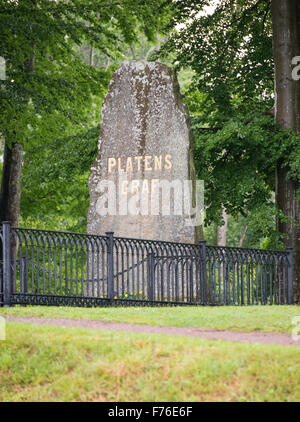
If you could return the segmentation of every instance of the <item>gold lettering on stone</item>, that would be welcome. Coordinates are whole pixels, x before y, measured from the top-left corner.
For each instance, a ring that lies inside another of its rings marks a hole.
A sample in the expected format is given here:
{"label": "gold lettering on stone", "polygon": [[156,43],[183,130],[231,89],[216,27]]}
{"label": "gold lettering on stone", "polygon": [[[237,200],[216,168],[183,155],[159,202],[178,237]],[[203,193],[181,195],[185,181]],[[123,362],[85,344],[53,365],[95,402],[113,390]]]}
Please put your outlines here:
{"label": "gold lettering on stone", "polygon": [[172,158],[171,154],[167,154],[165,158],[165,169],[170,169],[172,166],[171,158]]}
{"label": "gold lettering on stone", "polygon": [[121,158],[118,158],[118,171],[120,172],[125,170],[121,167]]}
{"label": "gold lettering on stone", "polygon": [[126,172],[133,171],[133,167],[132,158],[130,157],[128,157],[126,163]]}
{"label": "gold lettering on stone", "polygon": [[152,170],[152,166],[151,168],[149,161],[151,160],[152,156],[145,156],[144,160],[145,166],[145,171],[150,171]]}
{"label": "gold lettering on stone", "polygon": [[108,158],[108,172],[111,172],[112,170],[116,165],[116,159],[114,158]]}
{"label": "gold lettering on stone", "polygon": [[161,170],[162,168],[162,155],[158,156],[160,157],[156,156],[154,158],[154,166],[155,170],[159,170],[157,169]]}
{"label": "gold lettering on stone", "polygon": [[138,156],[134,157],[137,162],[138,166],[137,171],[140,171],[141,167],[141,160],[144,158],[141,156]]}
{"label": "gold lettering on stone", "polygon": [[139,191],[139,182],[141,181],[137,180],[132,180],[131,185],[131,191],[132,195],[134,193],[138,193]]}
{"label": "gold lettering on stone", "polygon": [[149,183],[148,179],[144,179],[142,183],[142,193],[145,194],[149,194]]}
{"label": "gold lettering on stone", "polygon": [[148,155],[144,156],[127,157],[123,157],[116,158],[112,157],[108,158],[108,173],[116,170],[119,172],[127,171],[125,172],[141,171],[142,163],[143,161],[145,171],[160,170],[170,170],[172,167],[172,154],[166,154],[164,158],[163,155],[155,156]]}

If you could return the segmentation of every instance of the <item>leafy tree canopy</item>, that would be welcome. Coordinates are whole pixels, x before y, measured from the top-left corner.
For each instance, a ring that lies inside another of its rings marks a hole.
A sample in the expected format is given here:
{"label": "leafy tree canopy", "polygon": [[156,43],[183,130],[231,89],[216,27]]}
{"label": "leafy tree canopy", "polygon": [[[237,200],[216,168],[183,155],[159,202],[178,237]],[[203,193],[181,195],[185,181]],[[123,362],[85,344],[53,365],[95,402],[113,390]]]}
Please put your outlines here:
{"label": "leafy tree canopy", "polygon": [[27,227],[49,228],[82,232],[86,232],[86,219],[89,202],[88,179],[91,166],[96,156],[99,133],[99,125],[71,136],[58,138],[54,142],[41,144],[38,148],[34,148],[26,152],[22,182],[23,186],[21,208],[22,224]]}
{"label": "leafy tree canopy", "polygon": [[183,0],[177,4],[175,16],[170,25],[175,27],[173,34],[162,50],[163,57],[172,57],[174,70],[189,69],[191,76],[191,82],[184,91],[184,98],[192,114],[192,125],[195,136],[195,157],[198,177],[204,179],[207,211],[205,223],[222,225],[222,206],[234,217],[242,215],[253,228],[259,229],[261,237],[270,236],[272,246],[280,246],[275,228],[275,216],[279,214],[274,205],[275,166],[278,161],[290,169],[288,176],[296,180],[300,180],[299,164],[300,150],[300,135],[291,131],[282,131],[275,124],[271,116],[274,105],[274,68],[272,46],[272,26],[270,4],[270,0],[249,0],[199,1]]}
{"label": "leafy tree canopy", "polygon": [[[106,88],[110,75],[104,67],[95,67],[87,65],[81,58],[76,46],[86,41],[108,57],[120,54],[120,45],[133,42],[137,36],[137,32],[142,30],[151,39],[162,24],[164,18],[165,4],[162,0],[154,0],[147,2],[140,0],[73,0],[20,0],[16,1],[0,0],[0,24],[1,28],[0,41],[0,54],[6,61],[6,80],[0,81],[1,85],[0,93],[1,97],[0,132],[9,143],[17,141],[25,146],[29,143],[40,143],[42,139],[61,136],[62,130],[72,133],[75,127],[79,127],[88,121],[90,108],[93,99],[92,95],[101,95]],[[161,10],[161,18],[155,16]]]}

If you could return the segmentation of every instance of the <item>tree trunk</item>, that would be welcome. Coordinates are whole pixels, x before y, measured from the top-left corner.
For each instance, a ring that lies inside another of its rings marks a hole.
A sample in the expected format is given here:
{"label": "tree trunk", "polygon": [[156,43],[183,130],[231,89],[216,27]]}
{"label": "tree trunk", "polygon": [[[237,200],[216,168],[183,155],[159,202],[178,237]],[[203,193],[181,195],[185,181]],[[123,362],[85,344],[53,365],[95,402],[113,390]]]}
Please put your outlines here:
{"label": "tree trunk", "polygon": [[[290,128],[296,131],[300,131],[300,81],[293,80],[292,75],[293,68],[292,61],[293,57],[300,56],[300,4],[299,0],[272,0],[273,47],[273,51],[275,70],[275,116],[276,122],[284,128]],[[289,222],[285,222],[277,221],[277,230],[286,236],[284,240],[286,246],[293,247],[294,251],[294,302],[300,304],[300,202],[296,200],[296,193],[299,186],[295,181],[287,179],[288,167],[282,167],[282,162],[278,162],[276,176],[276,202],[278,207],[287,216],[293,220]]]}
{"label": "tree trunk", "polygon": [[246,224],[243,228],[241,236],[239,240],[238,247],[242,247],[243,245],[243,244],[246,234],[248,227]]}
{"label": "tree trunk", "polygon": [[228,215],[223,207],[222,212],[222,217],[224,221],[224,224],[221,226],[217,227],[217,246],[226,246],[227,238],[228,220]]}
{"label": "tree trunk", "polygon": [[3,163],[0,202],[0,213],[1,221],[10,221],[13,226],[18,226],[19,222],[20,210],[21,186],[20,182],[23,162],[23,149],[21,145],[15,142],[10,148],[5,141],[4,159]]}
{"label": "tree trunk", "polygon": [[[21,176],[23,164],[23,159],[24,153],[22,145],[14,141],[13,141],[9,147],[7,140],[5,140],[4,154],[1,186],[0,199],[0,221],[10,221],[12,226],[18,226],[19,222],[20,212],[21,188]],[[27,74],[34,72],[35,56],[31,55],[24,63],[21,69]],[[24,98],[24,107],[28,105],[29,98]],[[33,7],[37,1],[32,0]],[[34,44],[31,43],[32,50],[34,50]],[[15,119],[17,119],[16,115]]]}

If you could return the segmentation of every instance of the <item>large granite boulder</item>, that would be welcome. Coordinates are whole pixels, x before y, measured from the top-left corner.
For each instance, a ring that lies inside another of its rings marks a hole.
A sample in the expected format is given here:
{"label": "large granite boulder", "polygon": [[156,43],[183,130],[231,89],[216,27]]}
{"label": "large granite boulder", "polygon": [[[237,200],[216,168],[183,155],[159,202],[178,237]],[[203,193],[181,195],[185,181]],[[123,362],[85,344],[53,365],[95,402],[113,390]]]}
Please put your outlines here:
{"label": "large granite boulder", "polygon": [[[113,231],[116,236],[192,243],[195,239],[195,227],[188,224],[187,213],[185,208],[194,191],[188,193],[186,181],[195,179],[193,157],[193,140],[191,136],[188,110],[182,101],[178,82],[176,76],[170,68],[158,62],[145,63],[133,61],[123,63],[120,69],[115,72],[110,83],[109,89],[102,106],[101,115],[101,126],[97,158],[92,167],[89,181],[90,195],[90,205],[88,215],[88,233],[103,234],[108,231]],[[172,188],[168,199],[170,183]],[[170,202],[170,213],[167,207]]]}

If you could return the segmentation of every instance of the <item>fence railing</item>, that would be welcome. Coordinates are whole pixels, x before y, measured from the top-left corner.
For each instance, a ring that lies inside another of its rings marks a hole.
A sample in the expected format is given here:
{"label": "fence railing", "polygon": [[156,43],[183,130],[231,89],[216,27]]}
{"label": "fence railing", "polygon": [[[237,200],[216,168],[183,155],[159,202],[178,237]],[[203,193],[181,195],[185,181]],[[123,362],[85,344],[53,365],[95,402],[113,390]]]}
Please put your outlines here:
{"label": "fence railing", "polygon": [[293,249],[282,251],[226,247],[207,246],[205,241],[195,244],[187,244],[115,237],[111,231],[102,236],[98,235],[11,227],[9,223],[3,222],[0,233],[0,246],[2,258],[0,268],[0,303],[9,306],[15,304],[66,305],[82,306],[139,305],[242,305],[265,304],[293,304]]}

